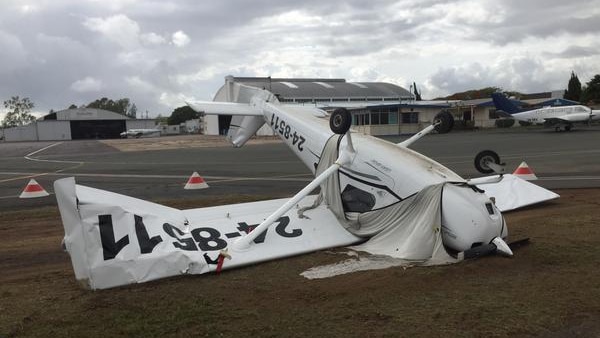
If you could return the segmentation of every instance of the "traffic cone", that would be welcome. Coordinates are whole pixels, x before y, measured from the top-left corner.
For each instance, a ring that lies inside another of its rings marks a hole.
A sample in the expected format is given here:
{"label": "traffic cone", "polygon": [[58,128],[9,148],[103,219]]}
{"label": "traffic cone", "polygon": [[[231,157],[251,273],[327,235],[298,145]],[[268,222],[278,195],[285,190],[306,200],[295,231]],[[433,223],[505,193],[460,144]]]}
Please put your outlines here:
{"label": "traffic cone", "polygon": [[188,181],[184,187],[184,189],[202,189],[210,187],[208,185],[200,175],[196,172],[194,172],[191,176]]}
{"label": "traffic cone", "polygon": [[524,160],[516,169],[513,173],[513,175],[525,180],[537,180],[538,178]]}
{"label": "traffic cone", "polygon": [[20,195],[19,198],[31,198],[44,197],[49,195],[49,193],[34,179],[30,179],[29,183],[27,185],[23,191]]}

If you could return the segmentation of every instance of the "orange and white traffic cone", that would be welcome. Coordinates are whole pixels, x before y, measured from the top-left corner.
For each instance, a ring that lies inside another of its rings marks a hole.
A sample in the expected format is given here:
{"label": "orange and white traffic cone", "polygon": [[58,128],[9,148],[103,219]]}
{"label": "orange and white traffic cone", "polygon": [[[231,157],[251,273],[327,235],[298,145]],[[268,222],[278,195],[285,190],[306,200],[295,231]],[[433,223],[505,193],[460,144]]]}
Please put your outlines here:
{"label": "orange and white traffic cone", "polygon": [[44,197],[49,195],[49,193],[34,179],[30,179],[29,183],[27,185],[23,191],[20,195],[19,198],[31,198]]}
{"label": "orange and white traffic cone", "polygon": [[524,160],[516,169],[513,173],[513,175],[525,180],[535,180],[539,179],[537,177],[532,170],[527,164]]}
{"label": "orange and white traffic cone", "polygon": [[204,189],[209,187],[208,185],[200,175],[196,172],[194,172],[184,187],[184,189],[189,189],[187,190],[194,189]]}

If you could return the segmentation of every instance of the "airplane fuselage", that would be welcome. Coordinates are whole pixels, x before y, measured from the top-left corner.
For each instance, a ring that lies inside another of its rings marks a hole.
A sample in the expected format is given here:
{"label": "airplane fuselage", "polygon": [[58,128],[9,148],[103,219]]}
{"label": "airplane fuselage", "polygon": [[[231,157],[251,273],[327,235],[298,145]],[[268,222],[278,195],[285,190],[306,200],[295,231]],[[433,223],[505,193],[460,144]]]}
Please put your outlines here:
{"label": "airplane fuselage", "polygon": [[[340,191],[346,212],[364,212],[384,208],[410,197],[428,186],[445,182],[457,183],[445,185],[443,197],[442,228],[445,245],[457,251],[463,251],[480,244],[487,244],[496,236],[506,237],[507,231],[503,217],[492,201],[482,192],[467,186],[466,181],[454,172],[437,162],[410,149],[361,133],[353,133],[352,138],[356,156],[350,165],[344,165],[339,171]],[[269,103],[263,108],[265,123],[269,125],[310,170],[314,173],[323,153],[327,141],[335,135],[329,128],[329,118],[324,112],[316,108],[283,106],[277,103]],[[342,137],[340,147],[346,145],[346,137]]]}
{"label": "airplane fuselage", "polygon": [[512,114],[513,118],[523,121],[538,124],[543,124],[548,121],[557,120],[555,121],[564,120],[565,124],[577,122],[585,122],[589,121],[591,116],[592,120],[600,118],[600,115],[592,115],[592,110],[587,107],[579,105],[574,106],[556,107],[546,107]]}

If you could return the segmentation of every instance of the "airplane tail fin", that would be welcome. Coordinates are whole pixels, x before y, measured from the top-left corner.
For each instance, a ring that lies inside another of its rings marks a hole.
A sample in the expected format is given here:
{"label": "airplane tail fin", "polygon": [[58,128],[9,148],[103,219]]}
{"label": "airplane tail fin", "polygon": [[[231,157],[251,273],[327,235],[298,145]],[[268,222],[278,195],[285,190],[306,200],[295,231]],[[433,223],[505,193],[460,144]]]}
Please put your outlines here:
{"label": "airplane tail fin", "polygon": [[500,110],[508,114],[512,114],[520,112],[521,110],[503,94],[501,93],[492,93],[492,99],[495,106],[497,110]]}
{"label": "airplane tail fin", "polygon": [[278,102],[276,96],[266,90],[253,87],[234,82],[230,78],[226,78],[226,84],[222,93],[217,95],[220,101],[203,101],[185,102],[194,110],[209,115],[228,115],[232,116],[231,122],[227,134],[227,139],[236,147],[242,147],[265,123],[263,111],[261,104],[265,102]]}

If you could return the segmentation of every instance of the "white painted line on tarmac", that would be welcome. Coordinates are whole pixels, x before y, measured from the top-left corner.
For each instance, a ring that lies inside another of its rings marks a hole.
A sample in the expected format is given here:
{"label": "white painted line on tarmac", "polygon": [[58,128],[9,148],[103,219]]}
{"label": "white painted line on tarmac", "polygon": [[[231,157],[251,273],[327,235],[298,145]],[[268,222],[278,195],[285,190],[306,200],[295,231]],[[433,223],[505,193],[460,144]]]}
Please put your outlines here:
{"label": "white painted line on tarmac", "polygon": [[600,176],[555,176],[539,177],[538,175],[538,180],[543,181],[554,181],[573,180],[600,180]]}
{"label": "white painted line on tarmac", "polygon": [[29,159],[29,157],[38,153],[45,150],[63,143],[64,142],[58,142],[54,143],[42,148],[28,154],[24,156],[27,159]]}
{"label": "white painted line on tarmac", "polygon": [[[13,195],[11,196],[0,196],[0,200],[5,199],[12,199],[19,198],[20,195]],[[47,191],[49,194],[49,196],[55,195],[54,194],[53,192]],[[43,196],[46,197],[48,196]]]}
{"label": "white painted line on tarmac", "polygon": [[[21,175],[22,177],[4,180],[0,180],[0,183],[12,180],[20,179],[23,177],[52,176],[64,176],[87,177],[120,178],[138,178],[179,179],[186,179],[190,177],[190,175],[164,175],[142,174],[113,174],[91,173],[64,173],[60,172],[46,173],[9,172],[8,172],[0,172],[0,175]],[[218,182],[224,182],[248,180],[269,181],[312,181],[312,174],[293,174],[291,175],[284,175],[269,177],[234,177],[224,176],[201,176],[206,180],[213,183]],[[301,176],[307,176],[304,178]]]}

